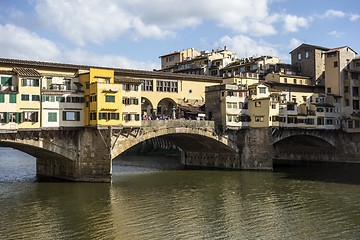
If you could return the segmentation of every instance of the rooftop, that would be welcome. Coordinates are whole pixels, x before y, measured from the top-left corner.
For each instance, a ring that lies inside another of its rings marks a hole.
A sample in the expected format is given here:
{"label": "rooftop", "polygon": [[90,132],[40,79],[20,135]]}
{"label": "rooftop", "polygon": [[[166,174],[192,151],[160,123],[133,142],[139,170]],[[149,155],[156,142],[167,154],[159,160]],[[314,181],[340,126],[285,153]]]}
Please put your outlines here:
{"label": "rooftop", "polygon": [[215,82],[221,83],[222,82],[221,78],[212,76],[199,75],[174,73],[166,72],[155,71],[137,70],[129,69],[115,68],[95,66],[85,65],[67,64],[61,63],[47,62],[27,60],[12,59],[4,58],[0,58],[0,65],[8,65],[13,67],[22,68],[47,68],[64,69],[76,71],[79,70],[88,70],[91,68],[114,70],[115,75],[128,76],[145,77],[155,77],[168,79],[187,80],[193,80]]}

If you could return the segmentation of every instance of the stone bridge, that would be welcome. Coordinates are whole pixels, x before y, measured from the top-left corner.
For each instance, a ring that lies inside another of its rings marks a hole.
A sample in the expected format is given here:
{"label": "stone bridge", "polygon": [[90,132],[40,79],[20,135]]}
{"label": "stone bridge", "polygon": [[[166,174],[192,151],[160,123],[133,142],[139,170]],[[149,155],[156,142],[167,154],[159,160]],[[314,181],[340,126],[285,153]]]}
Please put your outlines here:
{"label": "stone bridge", "polygon": [[273,170],[273,161],[311,160],[315,161],[360,162],[360,136],[356,134],[348,134],[342,131],[277,128],[251,128],[235,131],[229,130],[224,133],[215,132],[214,122],[208,121],[174,120],[163,120],[161,121],[143,121],[141,128],[125,128],[118,126],[101,126],[76,129],[72,128],[52,129],[30,129],[0,130],[0,146],[9,147],[28,153],[36,158],[36,170],[38,176],[48,176],[77,181],[110,182],[112,170],[112,159],[139,143],[155,137],[161,138],[179,147],[182,151],[181,161],[185,166],[236,169]]}

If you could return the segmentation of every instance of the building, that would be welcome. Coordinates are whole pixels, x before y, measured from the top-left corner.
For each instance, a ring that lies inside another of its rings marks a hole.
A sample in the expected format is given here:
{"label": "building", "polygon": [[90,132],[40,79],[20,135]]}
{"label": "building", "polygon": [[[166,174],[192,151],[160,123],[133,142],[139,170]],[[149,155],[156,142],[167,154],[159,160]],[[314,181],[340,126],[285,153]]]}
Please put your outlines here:
{"label": "building", "polygon": [[304,86],[271,82],[265,82],[249,86],[249,98],[248,102],[250,116],[251,120],[249,124],[250,127],[279,127],[302,128],[331,129],[339,129],[341,126],[340,116],[341,116],[340,106],[338,98],[321,93],[323,87],[311,86]]}
{"label": "building", "polygon": [[18,89],[17,84],[18,84],[15,72],[12,71],[0,70],[1,81],[0,90],[0,125],[1,129],[12,129],[17,127],[17,123],[20,121],[20,117],[18,113],[17,103],[18,101]]}
{"label": "building", "polygon": [[205,109],[206,115],[209,120],[214,120],[219,130],[223,131],[227,129],[237,129],[249,126],[249,114],[247,98],[248,96],[248,92],[247,85],[239,85],[224,84],[215,86],[206,87],[206,102]]}
{"label": "building", "polygon": [[246,75],[250,75],[255,77],[259,79],[259,80],[263,80],[268,73],[275,71],[276,65],[280,63],[279,57],[267,56],[262,56],[260,57],[254,57],[243,59],[237,60],[233,62],[225,67],[221,69],[220,74],[223,78],[236,77],[240,77]]}
{"label": "building", "polygon": [[310,77],[312,85],[323,85],[325,84],[324,80],[325,62],[323,57],[323,53],[329,50],[329,48],[318,46],[303,43],[299,46],[290,52],[291,56],[291,64],[296,71],[298,76],[299,75]]}
{"label": "building", "polygon": [[0,129],[13,129],[44,128],[49,129],[110,126],[129,127],[140,127],[142,118],[173,117],[177,118],[183,117],[189,108],[194,114],[194,109],[199,109],[205,105],[205,87],[223,83],[220,78],[202,75],[177,74],[165,72],[135,70],[44,62],[0,58],[0,73],[1,77],[0,94]]}
{"label": "building", "polygon": [[161,56],[161,71],[199,75],[203,75],[220,76],[220,70],[225,67],[229,64],[235,61],[236,56],[235,52],[227,50],[225,46],[224,49],[219,49],[215,51],[203,51],[199,52],[193,49],[193,48]]}
{"label": "building", "polygon": [[185,50],[173,52],[174,53],[167,54],[160,56],[161,62],[161,70],[167,71],[169,72],[173,72],[173,67],[177,64],[186,60],[188,60],[195,57],[200,55],[200,52],[199,52],[193,48],[190,48]]}
{"label": "building", "polygon": [[336,96],[340,99],[343,125],[343,129],[347,131],[354,132],[352,131],[360,132],[360,120],[359,91],[360,83],[359,85],[360,69],[359,58],[355,57],[357,53],[349,47],[345,46],[344,47],[336,48],[329,50],[324,53],[325,59],[325,85],[326,93]]}
{"label": "building", "polygon": [[311,79],[308,77],[303,76],[299,76],[288,74],[283,73],[279,72],[281,73],[271,73],[267,74],[265,78],[265,82],[273,82],[289,84],[300,85],[312,85]]}

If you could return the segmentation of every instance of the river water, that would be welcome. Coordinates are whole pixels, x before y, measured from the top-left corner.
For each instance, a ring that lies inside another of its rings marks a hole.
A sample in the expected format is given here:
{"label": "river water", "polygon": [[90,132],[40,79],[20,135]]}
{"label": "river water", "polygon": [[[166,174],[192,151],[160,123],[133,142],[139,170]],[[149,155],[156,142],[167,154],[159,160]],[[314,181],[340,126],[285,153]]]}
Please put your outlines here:
{"label": "river water", "polygon": [[317,166],[309,167],[285,167],[273,172],[188,170],[164,170],[178,167],[174,158],[136,157],[126,157],[114,162],[113,184],[95,183],[50,182],[37,182],[35,176],[35,160],[29,156],[11,149],[0,148],[0,239],[360,239],[360,191],[359,168],[355,166],[350,168]]}

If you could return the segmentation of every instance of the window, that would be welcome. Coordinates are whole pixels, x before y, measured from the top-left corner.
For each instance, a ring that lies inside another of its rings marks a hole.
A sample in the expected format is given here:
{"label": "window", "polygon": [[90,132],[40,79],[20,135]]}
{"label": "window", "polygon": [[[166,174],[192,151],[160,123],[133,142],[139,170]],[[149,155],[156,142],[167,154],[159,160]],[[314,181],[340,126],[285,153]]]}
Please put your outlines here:
{"label": "window", "polygon": [[55,112],[48,112],[48,122],[57,122],[57,113]]}
{"label": "window", "polygon": [[297,84],[297,79],[294,79],[294,84]]}
{"label": "window", "polygon": [[308,125],[314,125],[315,123],[315,119],[311,118],[306,119],[306,122],[304,122]]}
{"label": "window", "polygon": [[144,91],[153,91],[153,80],[143,80],[143,81],[141,85],[141,90]]}
{"label": "window", "polygon": [[351,73],[351,78],[357,80],[359,79],[359,75],[356,73]]}
{"label": "window", "polygon": [[344,92],[347,93],[349,92],[349,87],[348,86],[344,86]]}
{"label": "window", "polygon": [[355,128],[360,128],[360,121],[359,120],[355,120]]}
{"label": "window", "polygon": [[288,104],[287,106],[287,110],[290,111],[294,111],[295,109],[295,105],[293,104]]}
{"label": "window", "polygon": [[327,93],[331,93],[331,88],[329,88],[331,87],[327,88]]}
{"label": "window", "polygon": [[38,87],[39,85],[39,79],[33,79],[23,78],[22,81],[22,86],[33,86]]}
{"label": "window", "polygon": [[96,120],[96,116],[97,118],[96,114],[97,113],[90,113],[90,120]]}
{"label": "window", "polygon": [[66,121],[80,121],[80,112],[68,111],[63,111],[63,120]]}
{"label": "window", "polygon": [[39,113],[37,112],[23,112],[23,121],[26,122],[38,122],[38,117]]}
{"label": "window", "polygon": [[178,85],[177,81],[160,80],[157,80],[156,85],[157,83],[157,91],[160,92],[178,92]]}
{"label": "window", "polygon": [[307,50],[305,53],[305,57],[306,59],[309,58],[309,52]]}
{"label": "window", "polygon": [[29,101],[29,95],[25,94],[22,94],[21,96],[21,100],[24,101]]}
{"label": "window", "polygon": [[88,83],[86,83],[86,89],[90,89],[90,84]]}
{"label": "window", "polygon": [[259,93],[262,94],[266,94],[266,87],[259,87]]}
{"label": "window", "polygon": [[255,116],[255,122],[264,122],[264,116]]}
{"label": "window", "polygon": [[261,102],[259,101],[257,102],[255,102],[255,107],[261,107]]}
{"label": "window", "polygon": [[297,118],[295,117],[288,117],[287,119],[287,123],[290,124],[296,124],[297,122]]}
{"label": "window", "polygon": [[349,100],[347,99],[345,99],[345,106],[349,106]]}
{"label": "window", "polygon": [[353,128],[353,122],[354,121],[350,120],[348,122],[348,128]]}
{"label": "window", "polygon": [[337,55],[337,53],[335,52],[331,53],[329,53],[328,52],[327,57],[336,57]]}
{"label": "window", "polygon": [[334,67],[338,67],[338,61],[334,61]]}
{"label": "window", "polygon": [[10,101],[8,102],[12,103],[16,103],[16,94],[11,94],[9,95],[10,97]]}
{"label": "window", "polygon": [[174,56],[170,56],[172,57],[169,57],[169,61],[174,61]]}
{"label": "window", "polygon": [[8,77],[2,76],[1,79],[1,85],[6,86],[12,86],[12,77]]}
{"label": "window", "polygon": [[298,60],[301,60],[301,53],[298,53]]}
{"label": "window", "polygon": [[272,109],[276,109],[276,104],[272,104]]}
{"label": "window", "polygon": [[106,95],[105,98],[105,102],[115,102],[115,95]]}
{"label": "window", "polygon": [[13,122],[20,123],[21,121],[21,113],[7,112],[4,112],[0,113],[0,122],[2,123],[6,123]]}
{"label": "window", "polygon": [[284,78],[284,83],[287,83],[287,78]]}
{"label": "window", "polygon": [[355,110],[359,110],[360,109],[359,106],[359,100],[353,100],[353,109]]}
{"label": "window", "polygon": [[4,103],[5,101],[5,95],[4,94],[0,94],[0,103]]}
{"label": "window", "polygon": [[38,95],[32,95],[32,101],[40,101],[40,96]]}
{"label": "window", "polygon": [[353,87],[353,95],[354,97],[358,97],[359,95],[359,87]]}
{"label": "window", "polygon": [[322,117],[318,117],[317,120],[317,125],[324,125],[324,118]]}
{"label": "window", "polygon": [[333,119],[326,119],[326,120],[325,124],[328,125],[333,125]]}

